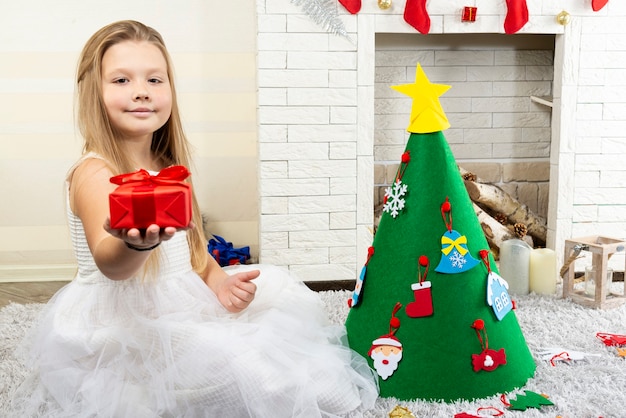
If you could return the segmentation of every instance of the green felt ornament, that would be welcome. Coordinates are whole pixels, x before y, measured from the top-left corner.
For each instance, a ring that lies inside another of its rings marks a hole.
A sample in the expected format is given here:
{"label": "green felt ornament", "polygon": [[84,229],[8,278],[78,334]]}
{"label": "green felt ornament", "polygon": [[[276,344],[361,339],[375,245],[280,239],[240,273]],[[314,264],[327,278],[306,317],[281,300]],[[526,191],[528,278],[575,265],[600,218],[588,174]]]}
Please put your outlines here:
{"label": "green felt ornament", "polygon": [[[405,152],[411,156],[402,174],[402,183],[408,185],[410,192],[405,195],[405,204],[401,213],[394,218],[391,213],[383,213],[372,244],[376,249],[376,255],[367,262],[367,279],[363,283],[363,297],[357,306],[350,309],[346,322],[349,345],[373,364],[368,354],[372,343],[388,325],[390,308],[399,302],[405,307],[396,313],[402,325],[395,336],[402,341],[402,363],[388,379],[379,379],[381,396],[408,400],[415,399],[453,401],[459,399],[471,400],[508,392],[523,386],[534,374],[536,366],[513,310],[499,320],[486,300],[487,286],[485,268],[474,268],[455,274],[446,274],[431,270],[428,274],[428,300],[434,308],[431,315],[408,312],[406,306],[418,300],[416,289],[425,294],[424,289],[413,286],[420,277],[420,258],[439,261],[442,256],[441,238],[447,229],[441,218],[441,204],[448,198],[454,205],[454,229],[462,231],[467,240],[466,250],[476,259],[488,245],[452,153],[442,132],[448,126],[437,97],[447,89],[431,83],[416,90],[409,86],[402,89],[414,98],[409,137]],[[477,318],[483,318],[485,328],[489,330],[489,346],[506,353],[506,363],[490,371],[473,369],[472,356],[484,351],[472,325]],[[429,83],[419,66],[415,84]],[[420,120],[427,121],[425,132],[419,132]],[[497,272],[495,261],[490,253],[492,271]],[[421,299],[417,308],[424,306]]]}
{"label": "green felt ornament", "polygon": [[507,409],[513,410],[517,410],[524,411],[528,408],[540,408],[543,406],[549,406],[554,405],[548,398],[540,394],[530,391],[526,390],[524,395],[518,395],[516,399],[509,401],[510,405]]}

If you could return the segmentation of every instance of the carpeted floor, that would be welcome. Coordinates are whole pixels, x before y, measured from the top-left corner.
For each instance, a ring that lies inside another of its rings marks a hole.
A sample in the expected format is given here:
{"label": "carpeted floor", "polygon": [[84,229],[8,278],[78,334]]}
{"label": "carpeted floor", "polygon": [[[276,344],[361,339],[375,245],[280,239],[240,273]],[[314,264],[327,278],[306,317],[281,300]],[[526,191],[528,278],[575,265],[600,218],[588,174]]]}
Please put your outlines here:
{"label": "carpeted floor", "polygon": [[[530,295],[516,298],[518,308],[516,313],[530,348],[534,354],[538,365],[535,377],[529,381],[523,389],[546,394],[555,405],[536,409],[532,408],[522,412],[505,410],[499,396],[469,402],[465,401],[447,404],[418,401],[406,402],[388,398],[378,400],[374,410],[351,415],[351,417],[388,417],[391,410],[397,405],[405,406],[417,417],[451,417],[462,412],[479,416],[479,408],[494,407],[505,411],[506,417],[517,417],[610,418],[626,418],[626,359],[619,356],[615,347],[608,347],[595,337],[597,332],[603,332],[626,335],[626,305],[610,310],[597,310],[586,308],[559,298]],[[12,304],[0,309],[0,417],[5,418],[4,407],[8,401],[10,393],[23,376],[24,369],[13,357],[13,350],[36,317],[43,305],[39,304],[20,305]],[[328,309],[332,322],[343,323],[348,312],[346,301],[349,291],[325,291],[320,293]],[[555,367],[541,358],[540,349],[552,347],[564,351],[587,353],[584,360],[572,362],[556,362]],[[521,390],[507,395],[513,400]],[[482,416],[490,416],[487,410],[481,410]]]}

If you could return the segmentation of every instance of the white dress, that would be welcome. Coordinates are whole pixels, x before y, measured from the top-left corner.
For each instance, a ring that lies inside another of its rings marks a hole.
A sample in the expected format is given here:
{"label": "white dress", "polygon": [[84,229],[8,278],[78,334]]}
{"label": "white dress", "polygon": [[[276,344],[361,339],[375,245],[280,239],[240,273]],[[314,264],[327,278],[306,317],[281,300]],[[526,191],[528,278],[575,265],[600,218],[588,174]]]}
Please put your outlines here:
{"label": "white dress", "polygon": [[346,346],[344,326],[329,324],[320,297],[280,268],[264,265],[226,267],[229,274],[246,269],[260,269],[261,274],[255,281],[258,288],[255,299],[246,310],[238,314],[227,313],[215,295],[192,269],[185,232],[180,232],[160,246],[160,274],[156,277],[111,281],[98,270],[88,248],[81,221],[68,209],[71,235],[78,262],[78,275],[50,300],[27,343],[28,351],[26,362],[32,372],[12,399],[16,417],[112,417],[116,418],[193,417],[244,418],[333,417],[373,407],[378,392],[377,379],[365,360]]}

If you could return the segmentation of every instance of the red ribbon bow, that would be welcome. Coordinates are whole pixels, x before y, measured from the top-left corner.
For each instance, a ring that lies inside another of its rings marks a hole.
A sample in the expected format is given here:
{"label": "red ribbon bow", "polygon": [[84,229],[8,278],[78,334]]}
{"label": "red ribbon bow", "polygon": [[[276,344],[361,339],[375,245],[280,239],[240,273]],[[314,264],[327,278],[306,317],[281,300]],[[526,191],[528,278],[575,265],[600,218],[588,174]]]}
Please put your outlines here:
{"label": "red ribbon bow", "polygon": [[110,178],[111,183],[119,185],[123,185],[133,183],[133,185],[142,185],[173,184],[178,183],[190,176],[189,170],[185,166],[179,165],[173,165],[162,170],[156,175],[152,175],[144,169],[141,169],[135,172],[122,174]]}

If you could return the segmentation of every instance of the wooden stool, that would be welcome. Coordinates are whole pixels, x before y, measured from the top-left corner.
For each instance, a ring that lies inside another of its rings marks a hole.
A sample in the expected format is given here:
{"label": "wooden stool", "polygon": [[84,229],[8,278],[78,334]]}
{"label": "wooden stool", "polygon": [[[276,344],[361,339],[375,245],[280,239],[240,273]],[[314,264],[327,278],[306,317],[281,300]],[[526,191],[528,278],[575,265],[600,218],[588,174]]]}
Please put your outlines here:
{"label": "wooden stool", "polygon": [[595,271],[596,276],[595,293],[594,297],[586,295],[584,291],[575,291],[574,286],[575,270],[572,262],[567,273],[563,279],[563,298],[569,297],[575,302],[588,307],[604,309],[616,307],[626,302],[626,276],[624,280],[624,291],[621,295],[609,293],[611,283],[606,283],[609,257],[615,253],[624,251],[626,247],[626,242],[622,240],[618,239],[600,236],[590,236],[566,240],[564,248],[565,255],[564,260],[568,260],[573,251],[587,251],[592,253],[592,267]]}

